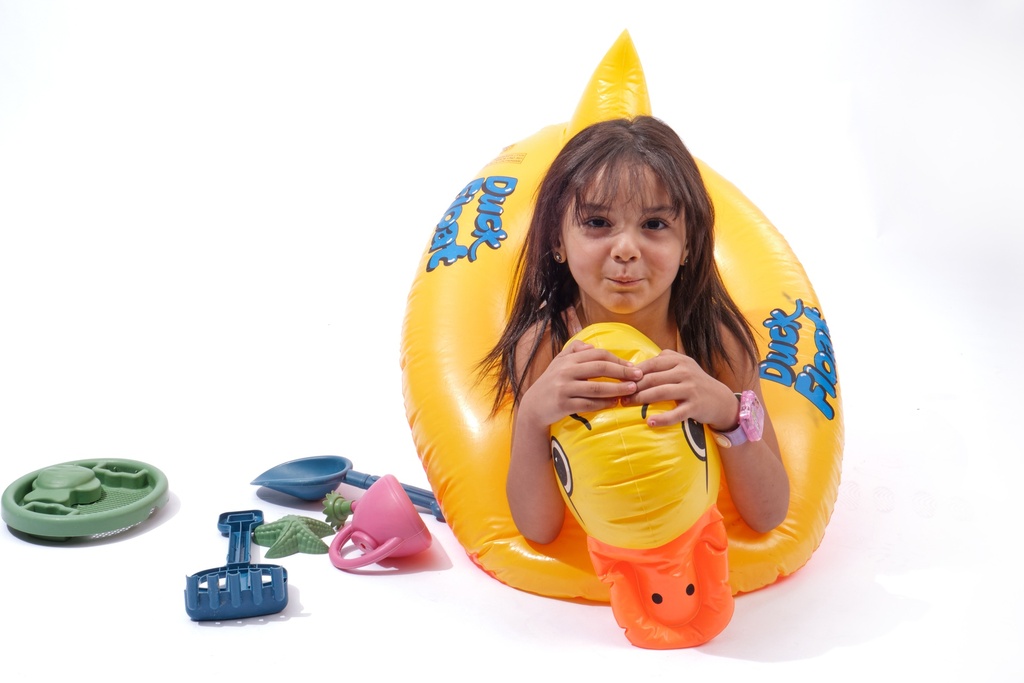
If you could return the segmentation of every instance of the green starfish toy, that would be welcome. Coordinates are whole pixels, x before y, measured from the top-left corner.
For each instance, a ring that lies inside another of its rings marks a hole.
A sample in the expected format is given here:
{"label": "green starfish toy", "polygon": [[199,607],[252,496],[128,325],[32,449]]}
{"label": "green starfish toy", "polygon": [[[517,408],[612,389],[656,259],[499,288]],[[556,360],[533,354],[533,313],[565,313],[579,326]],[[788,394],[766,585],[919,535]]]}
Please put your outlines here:
{"label": "green starfish toy", "polygon": [[258,526],[253,530],[253,539],[256,544],[269,548],[265,555],[267,559],[281,558],[299,552],[310,554],[324,554],[328,552],[328,546],[320,539],[335,532],[334,528],[324,522],[310,518],[294,515],[288,515],[275,522]]}

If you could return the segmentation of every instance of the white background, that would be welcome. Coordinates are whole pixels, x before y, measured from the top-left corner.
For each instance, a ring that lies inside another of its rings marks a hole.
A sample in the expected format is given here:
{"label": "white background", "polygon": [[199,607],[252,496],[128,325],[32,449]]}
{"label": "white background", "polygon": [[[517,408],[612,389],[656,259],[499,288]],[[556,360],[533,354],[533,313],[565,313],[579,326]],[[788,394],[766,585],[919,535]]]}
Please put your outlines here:
{"label": "white background", "polygon": [[[664,2],[343,3],[339,2],[0,2],[0,486],[52,463],[95,457],[131,458],[157,465],[171,480],[171,502],[146,524],[111,540],[52,544],[0,532],[4,679],[129,680],[152,674],[207,680],[358,677],[511,680],[523,675],[584,680],[808,680],[812,677],[1021,680],[1024,627],[1020,544],[1022,291],[1024,251],[1019,205],[1024,182],[1024,5],[1020,1]],[[428,554],[380,577],[342,573],[323,556],[295,555],[280,561],[290,573],[291,604],[280,616],[234,623],[198,624],[186,618],[182,596],[185,575],[223,563],[227,545],[214,526],[220,511],[260,507],[269,519],[319,511],[248,485],[264,469],[289,459],[325,453],[345,454],[360,470],[426,486],[405,419],[398,356],[405,297],[434,224],[463,185],[504,146],[569,117],[595,66],[623,29],[629,29],[644,65],[655,113],[676,128],[695,154],[739,186],[786,235],[818,290],[836,347],[847,427],[843,482],[826,538],[808,565],[790,579],[738,600],[732,624],[699,650],[651,652],[629,646],[607,608],[552,600],[511,590],[474,568],[445,526],[425,516],[436,543]]]}

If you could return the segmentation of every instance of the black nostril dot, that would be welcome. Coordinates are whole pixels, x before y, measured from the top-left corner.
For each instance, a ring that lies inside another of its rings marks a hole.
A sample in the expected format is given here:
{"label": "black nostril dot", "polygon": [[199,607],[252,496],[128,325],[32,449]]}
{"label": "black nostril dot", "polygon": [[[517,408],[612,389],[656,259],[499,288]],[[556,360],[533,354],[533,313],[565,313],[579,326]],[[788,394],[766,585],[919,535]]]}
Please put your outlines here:
{"label": "black nostril dot", "polygon": [[663,597],[658,593],[654,593],[651,598],[654,603],[657,604],[661,604],[663,601]]}
{"label": "black nostril dot", "polygon": [[695,592],[695,588],[693,584],[689,584],[686,589],[686,592],[688,596],[692,596]]}

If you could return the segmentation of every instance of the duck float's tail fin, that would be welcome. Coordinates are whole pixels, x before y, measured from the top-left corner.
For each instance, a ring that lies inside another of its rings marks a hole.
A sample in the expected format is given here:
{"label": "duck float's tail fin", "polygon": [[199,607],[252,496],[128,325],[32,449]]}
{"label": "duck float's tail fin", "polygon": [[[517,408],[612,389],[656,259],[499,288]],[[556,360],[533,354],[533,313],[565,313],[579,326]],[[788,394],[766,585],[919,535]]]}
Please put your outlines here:
{"label": "duck float's tail fin", "polygon": [[623,31],[594,72],[567,127],[566,140],[593,124],[603,121],[621,118],[629,118],[651,114],[651,107],[646,80],[639,57],[628,31]]}

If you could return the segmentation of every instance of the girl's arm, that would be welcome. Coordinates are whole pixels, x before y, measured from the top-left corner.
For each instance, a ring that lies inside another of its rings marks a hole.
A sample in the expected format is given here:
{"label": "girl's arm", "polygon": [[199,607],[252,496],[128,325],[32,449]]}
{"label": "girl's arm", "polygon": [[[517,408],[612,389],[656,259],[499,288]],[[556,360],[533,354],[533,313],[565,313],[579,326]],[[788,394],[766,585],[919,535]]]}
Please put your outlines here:
{"label": "girl's arm", "polygon": [[[550,426],[567,415],[578,412],[591,412],[615,405],[620,397],[634,393],[641,371],[609,352],[578,341],[552,358],[549,340],[544,336],[524,381],[518,404],[513,409],[511,456],[506,486],[506,492],[514,523],[526,539],[543,544],[552,542],[561,531],[565,508],[551,461],[550,444]],[[523,371],[520,361],[533,345],[533,335],[526,335],[517,346],[517,374]],[[611,382],[593,382],[588,380],[600,377],[618,380]]]}
{"label": "girl's arm", "polygon": [[[772,530],[784,521],[788,512],[790,494],[789,480],[782,461],[776,434],[769,413],[765,410],[763,434],[761,440],[727,448],[719,448],[725,476],[732,500],[743,519],[753,530],[763,533]],[[764,402],[756,369],[749,368],[746,377],[741,378],[727,368],[721,375],[722,380],[735,394],[748,389],[754,391],[763,407]],[[733,393],[731,406],[732,416],[730,420],[708,425],[716,431],[729,431],[738,425],[738,401]]]}
{"label": "girl's arm", "polygon": [[560,532],[564,517],[565,507],[551,461],[548,432],[550,427],[531,415],[525,415],[516,407],[513,412],[511,456],[506,485],[506,493],[514,523],[522,535],[529,540],[543,544],[552,542]]}

